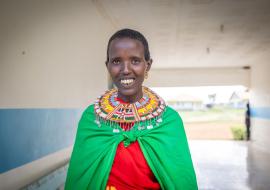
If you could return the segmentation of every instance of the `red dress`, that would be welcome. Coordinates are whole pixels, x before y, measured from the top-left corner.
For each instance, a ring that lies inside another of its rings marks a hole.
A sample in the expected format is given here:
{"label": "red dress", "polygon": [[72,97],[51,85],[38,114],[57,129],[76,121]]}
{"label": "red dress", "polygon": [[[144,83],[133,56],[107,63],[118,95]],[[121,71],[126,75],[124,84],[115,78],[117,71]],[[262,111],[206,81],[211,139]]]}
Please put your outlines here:
{"label": "red dress", "polygon": [[[124,147],[123,141],[120,143],[117,149],[116,153],[112,167],[107,184],[106,190],[143,190],[147,189],[152,190],[157,190],[161,189],[159,184],[147,163],[141,150],[138,141],[131,143],[128,147]],[[120,126],[124,129],[130,128],[130,126],[124,124]],[[122,99],[117,99],[122,103],[126,103],[121,100]]]}

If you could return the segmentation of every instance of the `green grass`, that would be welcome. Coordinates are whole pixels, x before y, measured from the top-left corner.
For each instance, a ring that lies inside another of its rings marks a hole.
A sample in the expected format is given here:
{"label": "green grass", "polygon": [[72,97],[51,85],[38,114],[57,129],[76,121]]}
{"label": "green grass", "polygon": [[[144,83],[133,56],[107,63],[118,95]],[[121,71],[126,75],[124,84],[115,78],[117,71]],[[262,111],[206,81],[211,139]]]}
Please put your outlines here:
{"label": "green grass", "polygon": [[[219,131],[226,136],[226,132],[223,131],[231,131],[232,137],[235,140],[243,140],[246,138],[245,135],[246,134],[245,129],[245,125],[244,121],[245,117],[245,110],[243,109],[236,109],[220,107],[214,107],[216,108],[207,109],[203,111],[180,111],[179,113],[183,120],[185,124],[190,124],[190,126],[196,126],[199,132],[201,127],[204,127],[205,132],[206,131],[211,131],[215,130]],[[197,133],[196,132],[193,127],[193,132]],[[204,135],[206,134],[202,134],[202,136]],[[215,126],[214,128],[212,127]]]}
{"label": "green grass", "polygon": [[233,139],[236,140],[245,140],[246,138],[246,131],[244,127],[240,125],[241,126],[235,126],[231,127],[231,131],[233,135]]}

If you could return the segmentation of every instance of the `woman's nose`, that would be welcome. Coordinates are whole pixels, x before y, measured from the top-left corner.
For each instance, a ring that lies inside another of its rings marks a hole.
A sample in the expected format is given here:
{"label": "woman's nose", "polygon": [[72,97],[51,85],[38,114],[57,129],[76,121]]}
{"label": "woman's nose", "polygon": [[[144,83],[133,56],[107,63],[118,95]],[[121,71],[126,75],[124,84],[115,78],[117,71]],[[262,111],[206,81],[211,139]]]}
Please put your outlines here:
{"label": "woman's nose", "polygon": [[123,73],[125,74],[129,74],[130,72],[130,65],[129,61],[125,61],[123,65]]}

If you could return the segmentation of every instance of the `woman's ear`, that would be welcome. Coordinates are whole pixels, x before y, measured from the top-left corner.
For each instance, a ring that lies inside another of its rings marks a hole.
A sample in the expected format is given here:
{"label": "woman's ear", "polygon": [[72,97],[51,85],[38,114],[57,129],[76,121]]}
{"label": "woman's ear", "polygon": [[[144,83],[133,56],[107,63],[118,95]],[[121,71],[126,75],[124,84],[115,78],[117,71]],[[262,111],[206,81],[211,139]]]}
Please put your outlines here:
{"label": "woman's ear", "polygon": [[151,67],[153,60],[151,59],[150,58],[148,62],[147,60],[146,71],[149,71]]}
{"label": "woman's ear", "polygon": [[104,63],[106,64],[106,68],[108,72],[109,73],[110,73],[109,68],[109,62],[107,61]]}

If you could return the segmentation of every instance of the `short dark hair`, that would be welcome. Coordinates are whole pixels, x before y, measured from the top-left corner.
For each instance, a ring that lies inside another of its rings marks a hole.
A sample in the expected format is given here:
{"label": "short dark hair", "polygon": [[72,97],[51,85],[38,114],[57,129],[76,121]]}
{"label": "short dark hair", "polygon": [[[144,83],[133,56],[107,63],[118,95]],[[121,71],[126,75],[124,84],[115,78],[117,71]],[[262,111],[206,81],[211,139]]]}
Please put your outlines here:
{"label": "short dark hair", "polygon": [[111,43],[114,39],[121,38],[128,38],[140,41],[143,44],[144,48],[144,56],[146,61],[149,61],[150,59],[150,53],[148,43],[145,37],[139,32],[135,30],[129,29],[125,28],[127,29],[122,29],[113,34],[110,38],[107,45],[107,55],[106,64],[108,63],[109,59],[109,47]]}

